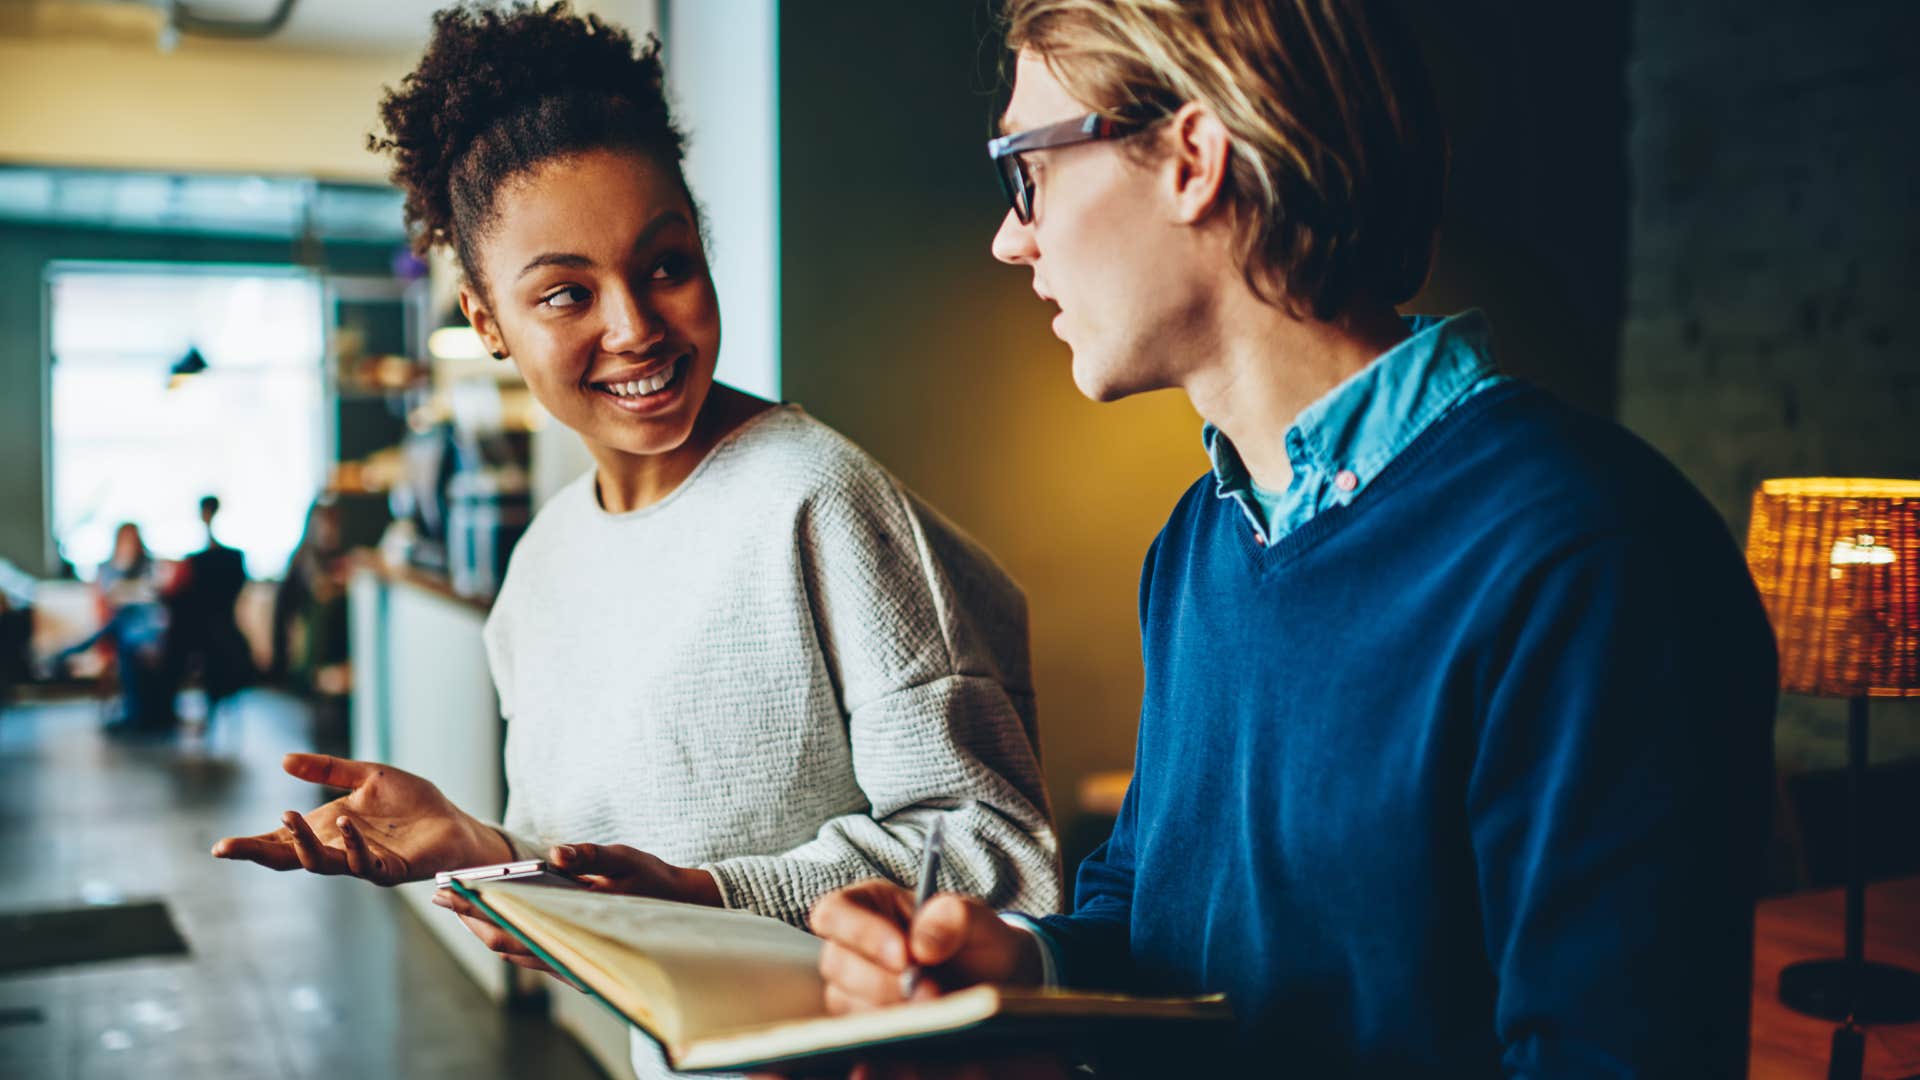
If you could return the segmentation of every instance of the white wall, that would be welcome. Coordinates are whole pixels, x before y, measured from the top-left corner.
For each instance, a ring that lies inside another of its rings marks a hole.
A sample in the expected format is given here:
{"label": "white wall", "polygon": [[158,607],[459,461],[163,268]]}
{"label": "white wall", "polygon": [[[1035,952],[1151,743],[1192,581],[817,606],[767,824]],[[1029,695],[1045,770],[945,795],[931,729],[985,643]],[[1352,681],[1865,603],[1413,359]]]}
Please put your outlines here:
{"label": "white wall", "polygon": [[722,313],[723,333],[718,379],[745,390],[778,401],[780,393],[778,187],[777,0],[663,0],[662,28],[667,72],[679,124],[690,135],[686,174],[696,199],[702,204]]}
{"label": "white wall", "polygon": [[[455,804],[485,821],[501,821],[504,809],[503,726],[489,675],[482,637],[484,614],[474,607],[362,567],[350,582],[351,657],[354,673],[352,751],[357,758],[381,761],[431,779]],[[507,996],[512,970],[460,925],[433,908],[431,882],[401,886],[397,892],[475,981],[496,1001]]]}

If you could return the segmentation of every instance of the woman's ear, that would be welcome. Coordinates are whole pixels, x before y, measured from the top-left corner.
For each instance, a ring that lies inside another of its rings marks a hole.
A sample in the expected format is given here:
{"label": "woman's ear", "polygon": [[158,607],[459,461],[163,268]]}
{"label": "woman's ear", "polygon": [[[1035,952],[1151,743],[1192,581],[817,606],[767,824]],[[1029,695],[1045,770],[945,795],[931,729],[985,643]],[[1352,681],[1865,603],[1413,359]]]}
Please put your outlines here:
{"label": "woman's ear", "polygon": [[1170,179],[1174,221],[1183,224],[1194,224],[1203,220],[1218,206],[1231,155],[1231,138],[1217,116],[1203,104],[1190,102],[1183,105],[1168,121],[1165,137],[1169,145],[1168,175]]}
{"label": "woman's ear", "polygon": [[505,359],[510,352],[490,311],[470,283],[462,282],[459,292],[459,303],[463,313],[480,338],[484,346],[496,360]]}

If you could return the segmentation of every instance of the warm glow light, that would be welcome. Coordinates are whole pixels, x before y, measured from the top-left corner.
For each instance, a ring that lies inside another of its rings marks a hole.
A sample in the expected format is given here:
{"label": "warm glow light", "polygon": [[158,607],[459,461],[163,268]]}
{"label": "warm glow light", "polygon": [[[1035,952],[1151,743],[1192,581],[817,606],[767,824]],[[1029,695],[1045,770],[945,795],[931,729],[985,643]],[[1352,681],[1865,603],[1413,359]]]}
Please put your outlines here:
{"label": "warm glow light", "polygon": [[433,357],[444,360],[487,360],[490,355],[474,328],[467,326],[449,326],[433,331],[428,337],[428,349]]}
{"label": "warm glow light", "polygon": [[1749,565],[1779,642],[1781,686],[1787,692],[1842,697],[1881,696],[1920,697],[1920,481],[1817,478],[1766,480],[1755,494],[1747,548]]}
{"label": "warm glow light", "polygon": [[1868,498],[1883,498],[1906,499],[1920,498],[1920,480],[1830,478],[1793,478],[1764,480],[1759,487],[1760,494],[1768,496],[1796,496],[1831,499]]}
{"label": "warm glow light", "polygon": [[1839,540],[1834,543],[1830,563],[1835,566],[1856,565],[1888,565],[1896,562],[1896,554],[1891,548],[1876,545],[1871,534],[1862,534],[1854,540]]}

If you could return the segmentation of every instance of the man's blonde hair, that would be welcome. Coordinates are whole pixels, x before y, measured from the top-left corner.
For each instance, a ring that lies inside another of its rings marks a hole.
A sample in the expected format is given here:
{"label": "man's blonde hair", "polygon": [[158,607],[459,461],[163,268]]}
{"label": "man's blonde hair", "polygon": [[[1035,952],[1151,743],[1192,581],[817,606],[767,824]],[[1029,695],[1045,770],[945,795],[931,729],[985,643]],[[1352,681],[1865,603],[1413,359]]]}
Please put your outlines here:
{"label": "man's blonde hair", "polygon": [[1003,12],[1009,48],[1036,52],[1073,96],[1106,115],[1171,114],[1187,101],[1205,104],[1228,131],[1232,145],[1223,194],[1238,231],[1243,276],[1258,296],[1303,315],[1332,320],[1363,300],[1398,305],[1418,291],[1429,271],[1444,194],[1447,148],[1424,64],[1390,0],[1010,0]]}

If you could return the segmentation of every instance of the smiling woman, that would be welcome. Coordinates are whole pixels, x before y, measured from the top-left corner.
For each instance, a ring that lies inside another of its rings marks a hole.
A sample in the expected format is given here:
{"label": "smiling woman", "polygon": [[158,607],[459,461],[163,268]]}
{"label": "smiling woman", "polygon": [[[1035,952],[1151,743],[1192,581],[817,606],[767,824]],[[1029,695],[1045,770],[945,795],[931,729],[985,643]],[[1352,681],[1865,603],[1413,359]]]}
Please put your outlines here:
{"label": "smiling woman", "polygon": [[[800,924],[819,895],[871,875],[909,881],[932,823],[944,821],[946,885],[1026,910],[1053,910],[1060,901],[1060,869],[1037,760],[1024,598],[989,557],[848,441],[803,413],[714,382],[721,323],[696,207],[681,172],[681,138],[666,110],[656,43],[637,48],[627,34],[559,6],[444,10],[420,67],[383,104],[386,136],[420,248],[450,244],[467,274],[460,302],[490,353],[515,363],[544,409],[581,436],[596,466],[548,502],[517,548],[485,633],[490,664],[508,726],[506,820],[497,827],[458,809],[427,780],[376,764],[296,755],[288,771],[351,792],[266,834],[220,841],[216,856],[390,883],[511,857],[544,857],[595,887],[751,910]],[[472,918],[474,931],[522,967],[540,964]],[[637,1049],[643,1073],[660,1066]]]}
{"label": "smiling woman", "polygon": [[[720,340],[719,310],[691,203],[677,170],[641,151],[589,148],[541,162],[502,186],[494,201],[485,241],[468,257],[476,261],[462,294],[463,309],[492,353],[513,358],[539,401],[562,423],[581,434],[602,469],[601,497],[609,510],[628,510],[655,501],[681,483],[724,431],[724,425],[693,431],[712,391]],[[753,405],[723,388],[714,408],[742,420]]]}

